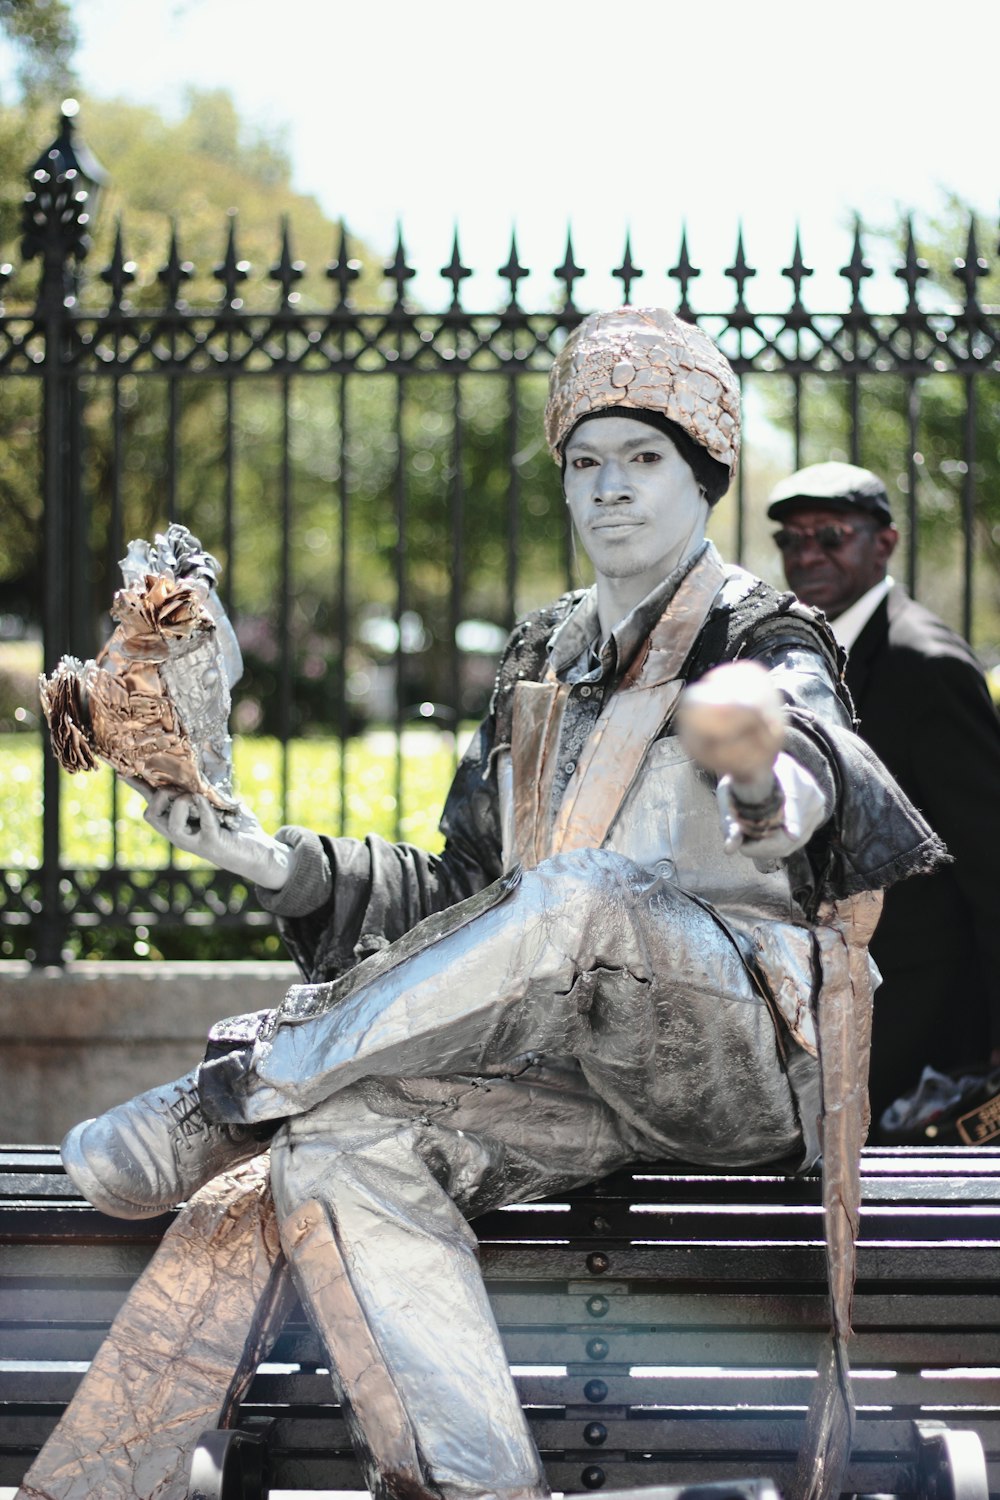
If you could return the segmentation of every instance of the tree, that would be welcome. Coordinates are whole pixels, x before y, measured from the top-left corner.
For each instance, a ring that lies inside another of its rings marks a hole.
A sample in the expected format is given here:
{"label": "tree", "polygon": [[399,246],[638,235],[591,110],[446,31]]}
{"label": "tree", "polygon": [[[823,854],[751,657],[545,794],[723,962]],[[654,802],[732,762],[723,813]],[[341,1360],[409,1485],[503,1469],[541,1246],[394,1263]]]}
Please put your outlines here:
{"label": "tree", "polygon": [[[339,640],[340,441],[336,389],[328,379],[262,374],[228,388],[221,379],[179,379],[175,389],[158,376],[83,376],[85,491],[91,507],[90,577],[95,639],[75,642],[77,652],[93,651],[104,629],[97,623],[116,583],[114,560],[124,540],[163,526],[173,474],[181,517],[223,559],[247,636],[251,671],[246,688],[273,728],[282,664],[278,639],[281,562],[280,504],[286,419],[290,434],[292,579],[288,607],[293,636],[293,728],[331,721],[332,665],[350,672],[359,648]],[[266,275],[280,258],[282,221],[289,222],[289,255],[304,257],[307,270],[294,289],[302,307],[330,309],[336,295],[324,271],[339,247],[340,228],[291,185],[291,168],[281,137],[246,126],[225,93],[190,93],[183,118],[172,123],[148,107],[92,100],[83,110],[86,142],[110,171],[80,298],[83,307],[106,307],[110,292],[99,280],[119,234],[132,279],[123,293],[138,308],[161,309],[168,295],[161,278],[176,224],[177,295],[194,310],[217,308],[222,290],[212,271],[225,257],[231,232],[235,257],[252,265],[242,291],[253,309],[274,309],[279,291]],[[426,697],[450,703],[451,553],[448,544],[456,387],[449,374],[407,377],[401,423],[407,476],[406,603],[424,622],[427,647],[419,662],[407,660],[406,702]],[[349,610],[391,613],[396,600],[397,382],[393,374],[348,376]],[[467,503],[463,613],[507,624],[507,491],[511,469],[506,432],[507,381],[488,376],[464,375],[460,399]],[[13,519],[0,562],[0,606],[20,612],[39,596],[38,382],[5,392],[5,446],[0,447],[0,495]],[[515,609],[540,603],[565,582],[565,524],[556,472],[538,442],[545,379],[518,381],[519,431],[533,436],[515,457],[526,513],[526,564]],[[385,308],[389,294],[378,260],[352,242],[363,268],[351,291],[360,306]],[[235,547],[225,556],[226,438],[229,415],[233,421]],[[117,482],[123,501],[121,536],[112,540],[111,498]],[[169,404],[177,417],[177,443],[170,444]],[[482,707],[483,683],[477,700],[461,705],[470,712]]]}
{"label": "tree", "polygon": [[11,245],[17,234],[25,187],[22,172],[38,152],[38,131],[46,111],[51,112],[51,100],[62,98],[73,85],[72,58],[78,40],[67,0],[0,0],[0,43],[7,42],[15,56],[16,108],[0,99],[0,261],[4,246]]}
{"label": "tree", "polygon": [[19,60],[17,79],[20,90],[25,97],[37,99],[66,85],[71,79],[71,62],[77,43],[77,33],[67,0],[0,0],[0,30],[17,51]]}

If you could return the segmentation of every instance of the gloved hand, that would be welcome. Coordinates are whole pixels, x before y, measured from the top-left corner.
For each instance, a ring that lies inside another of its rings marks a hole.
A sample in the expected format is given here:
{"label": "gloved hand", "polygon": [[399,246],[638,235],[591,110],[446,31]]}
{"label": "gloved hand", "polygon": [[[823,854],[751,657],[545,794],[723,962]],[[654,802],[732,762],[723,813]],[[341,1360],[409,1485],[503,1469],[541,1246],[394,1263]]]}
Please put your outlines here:
{"label": "gloved hand", "polygon": [[785,740],[786,717],[783,701],[765,669],[754,661],[728,663],[716,668],[684,691],[679,704],[677,726],[683,748],[697,762],[720,778],[729,777],[735,797],[744,804],[763,803],[774,791],[774,762]]}
{"label": "gloved hand", "polygon": [[177,847],[200,857],[265,889],[278,890],[284,886],[290,872],[290,849],[265,833],[252,811],[242,805],[222,823],[220,815],[203,795],[165,789],[155,790],[139,779],[125,778],[126,783],[146,799],[145,821]]}

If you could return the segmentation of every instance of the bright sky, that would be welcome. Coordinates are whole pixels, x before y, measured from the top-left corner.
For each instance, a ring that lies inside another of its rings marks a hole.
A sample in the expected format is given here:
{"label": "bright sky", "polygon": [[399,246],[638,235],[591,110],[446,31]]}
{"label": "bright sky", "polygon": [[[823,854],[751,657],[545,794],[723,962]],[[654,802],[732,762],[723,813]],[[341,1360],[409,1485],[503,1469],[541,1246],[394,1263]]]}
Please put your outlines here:
{"label": "bright sky", "polygon": [[750,305],[787,304],[788,286],[776,273],[790,261],[796,222],[801,224],[806,261],[818,270],[808,289],[810,303],[842,304],[846,289],[834,273],[849,257],[852,211],[874,225],[894,223],[900,210],[933,212],[951,188],[995,222],[998,191],[996,104],[986,60],[998,54],[1000,7],[995,0],[967,0],[947,14],[909,0],[628,0],[504,0],[374,0],[73,0],[82,40],[78,66],[83,91],[147,101],[176,112],[186,84],[230,89],[246,119],[286,128],[298,188],[311,193],[380,252],[389,252],[400,217],[420,299],[437,306],[448,290],[435,273],[448,259],[456,219],[465,263],[483,273],[465,284],[466,305],[490,306],[500,293],[493,271],[507,259],[511,225],[516,224],[521,262],[545,273],[521,285],[526,305],[546,296],[572,223],[577,263],[602,271],[577,284],[581,306],[620,300],[620,287],[605,274],[620,263],[626,227],[631,227],[635,261],[648,272],[633,294],[647,301],[674,300],[677,291],[662,274],[674,261],[684,218],[693,259],[705,271],[691,298],[700,309],[722,304],[730,293],[720,274],[732,261],[738,221],[743,220],[748,258],[762,271],[750,288]]}

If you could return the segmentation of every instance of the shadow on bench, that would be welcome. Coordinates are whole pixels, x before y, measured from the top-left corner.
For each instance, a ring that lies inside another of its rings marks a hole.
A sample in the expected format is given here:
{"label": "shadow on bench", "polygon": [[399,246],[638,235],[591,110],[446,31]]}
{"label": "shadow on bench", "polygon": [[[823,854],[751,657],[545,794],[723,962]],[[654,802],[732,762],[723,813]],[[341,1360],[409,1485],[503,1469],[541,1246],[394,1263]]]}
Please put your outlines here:
{"label": "shadow on bench", "polygon": [[[553,1490],[587,1491],[770,1478],[780,1489],[790,1482],[827,1307],[819,1179],[685,1169],[667,1164],[621,1173],[560,1200],[507,1209],[478,1219],[483,1269],[516,1378]],[[1000,1152],[978,1149],[865,1151],[864,1194],[852,1355],[858,1421],[847,1487],[854,1494],[980,1500],[988,1493],[1000,1497]],[[168,1218],[139,1224],[107,1219],[76,1198],[51,1148],[0,1149],[0,1485],[16,1485],[53,1428],[126,1294],[152,1254]],[[317,1340],[297,1310],[243,1401],[237,1432],[208,1434],[196,1458],[197,1490],[206,1497],[263,1496],[269,1490],[359,1489],[362,1484]],[[727,1485],[721,1494],[765,1496],[766,1487]]]}

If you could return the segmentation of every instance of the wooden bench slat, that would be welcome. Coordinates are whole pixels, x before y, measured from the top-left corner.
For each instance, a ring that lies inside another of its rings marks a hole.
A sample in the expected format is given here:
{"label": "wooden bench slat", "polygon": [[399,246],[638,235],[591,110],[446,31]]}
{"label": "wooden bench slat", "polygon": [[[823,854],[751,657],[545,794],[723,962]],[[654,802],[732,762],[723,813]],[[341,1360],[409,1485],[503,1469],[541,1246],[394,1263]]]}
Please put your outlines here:
{"label": "wooden bench slat", "polygon": [[[812,1372],[717,1376],[687,1372],[673,1376],[621,1375],[608,1369],[600,1374],[609,1392],[603,1402],[587,1401],[584,1391],[589,1375],[515,1375],[515,1381],[525,1407],[569,1409],[577,1420],[600,1419],[608,1412],[698,1406],[722,1408],[804,1404],[811,1390]],[[855,1398],[859,1408],[889,1405],[910,1415],[947,1408],[960,1426],[964,1410],[994,1422],[1000,1420],[1000,1382],[994,1377],[956,1379],[907,1371],[897,1372],[887,1379],[869,1380],[860,1369],[854,1371]],[[297,1411],[319,1407],[337,1409],[337,1401],[328,1373],[300,1370],[276,1371],[266,1367],[253,1378],[243,1409],[248,1415],[265,1415],[268,1404],[280,1403]],[[51,1367],[18,1370],[15,1379],[0,1367],[0,1435],[11,1414],[28,1406],[62,1406],[72,1398],[83,1371]]]}
{"label": "wooden bench slat", "polygon": [[[577,1292],[542,1286],[524,1292],[516,1287],[491,1287],[491,1300],[499,1322],[506,1326],[557,1328],[574,1327],[591,1335],[610,1329],[707,1327],[744,1329],[752,1322],[765,1321],[774,1328],[826,1329],[830,1309],[825,1291],[793,1296],[776,1290],[714,1292],[665,1288],[640,1291],[592,1284]],[[11,1340],[18,1326],[45,1322],[99,1324],[110,1322],[127,1296],[132,1281],[121,1277],[88,1279],[85,1285],[59,1277],[35,1282],[17,1277],[0,1282],[0,1329]],[[906,1290],[894,1293],[866,1291],[855,1297],[853,1323],[857,1335],[875,1327],[885,1330],[908,1328],[980,1331],[983,1325],[1000,1328],[1000,1293],[961,1294],[939,1290],[928,1294]],[[603,1297],[608,1309],[602,1316],[591,1316],[587,1308],[597,1296]],[[300,1308],[289,1321],[304,1322]]]}

